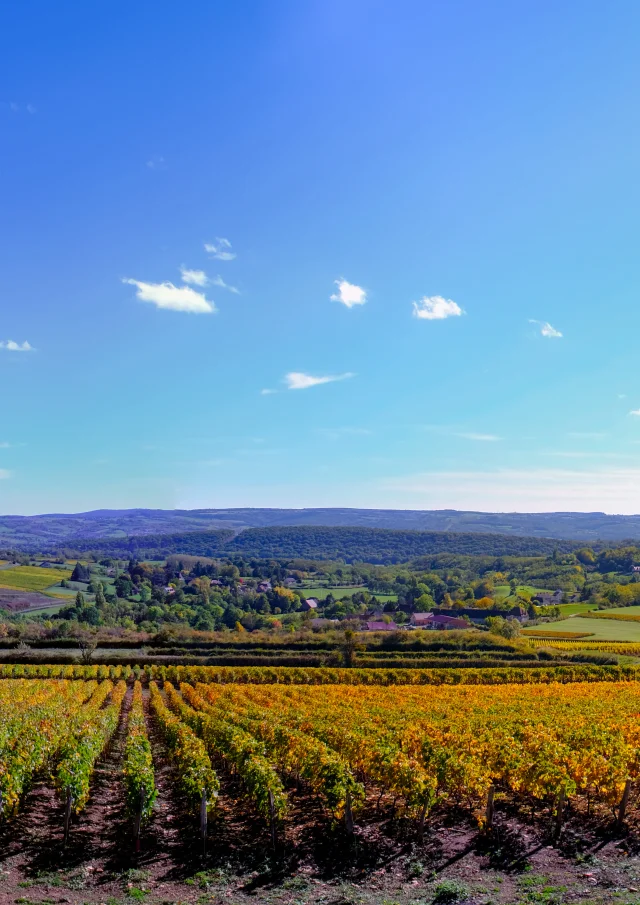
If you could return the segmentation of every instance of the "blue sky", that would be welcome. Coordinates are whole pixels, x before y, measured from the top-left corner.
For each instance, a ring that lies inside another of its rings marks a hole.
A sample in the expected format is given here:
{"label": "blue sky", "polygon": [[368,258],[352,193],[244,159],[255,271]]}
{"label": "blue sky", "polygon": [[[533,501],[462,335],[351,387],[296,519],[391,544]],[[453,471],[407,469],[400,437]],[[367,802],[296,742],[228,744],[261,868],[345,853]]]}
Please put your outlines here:
{"label": "blue sky", "polygon": [[640,306],[640,217],[639,6],[635,3],[360,2],[122,3],[59,6],[26,0],[0,12],[0,378],[3,391],[0,431],[0,512],[23,513],[114,507],[338,506],[640,512]]}

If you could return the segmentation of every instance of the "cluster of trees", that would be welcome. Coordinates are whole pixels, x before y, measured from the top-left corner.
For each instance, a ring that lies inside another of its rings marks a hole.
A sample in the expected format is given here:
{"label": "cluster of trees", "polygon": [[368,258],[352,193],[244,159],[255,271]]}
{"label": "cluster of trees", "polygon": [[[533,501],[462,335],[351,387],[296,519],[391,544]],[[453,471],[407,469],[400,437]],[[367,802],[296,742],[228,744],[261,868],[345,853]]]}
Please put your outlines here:
{"label": "cluster of trees", "polygon": [[278,583],[260,592],[257,587],[261,575],[249,579],[241,577],[239,567],[231,563],[204,564],[197,561],[189,571],[181,560],[168,561],[163,567],[131,559],[113,582],[113,590],[108,589],[95,572],[89,572],[79,563],[74,570],[75,580],[90,581],[87,591],[94,594],[92,601],[79,590],[73,604],[62,608],[50,619],[99,627],[119,627],[150,632],[158,631],[164,625],[182,625],[204,631],[241,628],[248,629],[277,627],[302,620],[304,591],[291,589]]}

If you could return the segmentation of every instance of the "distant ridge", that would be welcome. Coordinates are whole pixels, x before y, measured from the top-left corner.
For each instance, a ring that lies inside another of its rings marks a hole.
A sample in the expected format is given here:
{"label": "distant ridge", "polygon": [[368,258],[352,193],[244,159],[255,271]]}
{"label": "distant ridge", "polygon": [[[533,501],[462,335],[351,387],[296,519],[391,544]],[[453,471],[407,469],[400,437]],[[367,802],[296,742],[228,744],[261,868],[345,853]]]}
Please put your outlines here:
{"label": "distant ridge", "polygon": [[249,528],[308,526],[327,527],[379,528],[398,530],[505,535],[538,538],[553,538],[583,542],[640,540],[640,515],[609,515],[599,512],[493,513],[453,510],[414,510],[327,508],[284,509],[266,508],[246,508],[179,510],[138,509],[98,510],[75,514],[46,514],[34,516],[0,516],[0,548],[23,550],[42,550],[54,547],[69,546],[94,539],[102,540],[227,529],[237,533]]}

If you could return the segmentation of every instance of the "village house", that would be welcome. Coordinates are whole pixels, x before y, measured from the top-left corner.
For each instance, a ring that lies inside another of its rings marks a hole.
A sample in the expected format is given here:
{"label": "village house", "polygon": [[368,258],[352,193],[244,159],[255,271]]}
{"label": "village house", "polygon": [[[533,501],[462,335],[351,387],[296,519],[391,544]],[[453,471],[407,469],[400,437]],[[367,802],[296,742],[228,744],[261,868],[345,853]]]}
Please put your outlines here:
{"label": "village house", "polygon": [[332,619],[322,618],[318,617],[311,620],[311,628],[316,629],[328,628],[339,624],[339,619]]}
{"label": "village house", "polygon": [[318,609],[319,605],[319,600],[316,598],[309,598],[302,601],[301,608],[303,612],[314,611]]}
{"label": "village house", "polygon": [[430,613],[415,613],[411,615],[410,623],[413,627],[437,630],[458,629],[465,629],[469,627],[467,622],[461,618],[453,617],[442,614]]}
{"label": "village house", "polygon": [[267,580],[264,580],[259,582],[257,586],[257,591],[260,593],[264,593],[271,590],[272,588],[271,582]]}
{"label": "village house", "polygon": [[375,621],[368,621],[363,623],[362,630],[365,631],[396,631],[399,627],[395,622]]}
{"label": "village house", "polygon": [[540,592],[533,597],[532,600],[535,604],[546,606],[552,606],[559,605],[563,602],[564,592],[559,589],[553,592]]}

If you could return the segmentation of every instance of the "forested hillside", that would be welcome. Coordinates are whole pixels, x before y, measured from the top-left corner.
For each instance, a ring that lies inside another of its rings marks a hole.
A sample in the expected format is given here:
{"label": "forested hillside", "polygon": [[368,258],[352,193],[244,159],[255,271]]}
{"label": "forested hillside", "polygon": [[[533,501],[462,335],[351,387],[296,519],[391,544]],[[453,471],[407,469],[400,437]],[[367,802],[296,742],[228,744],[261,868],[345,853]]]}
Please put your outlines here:
{"label": "forested hillside", "polygon": [[220,555],[283,559],[299,558],[325,560],[363,561],[382,564],[408,561],[417,557],[445,553],[497,556],[523,556],[550,555],[555,549],[567,553],[580,545],[572,542],[549,539],[466,533],[401,531],[373,528],[272,527],[247,529],[236,535],[231,530],[220,530],[116,539],[91,539],[74,543],[71,548],[78,553],[95,553],[124,558],[159,559],[176,553],[206,557]]}

